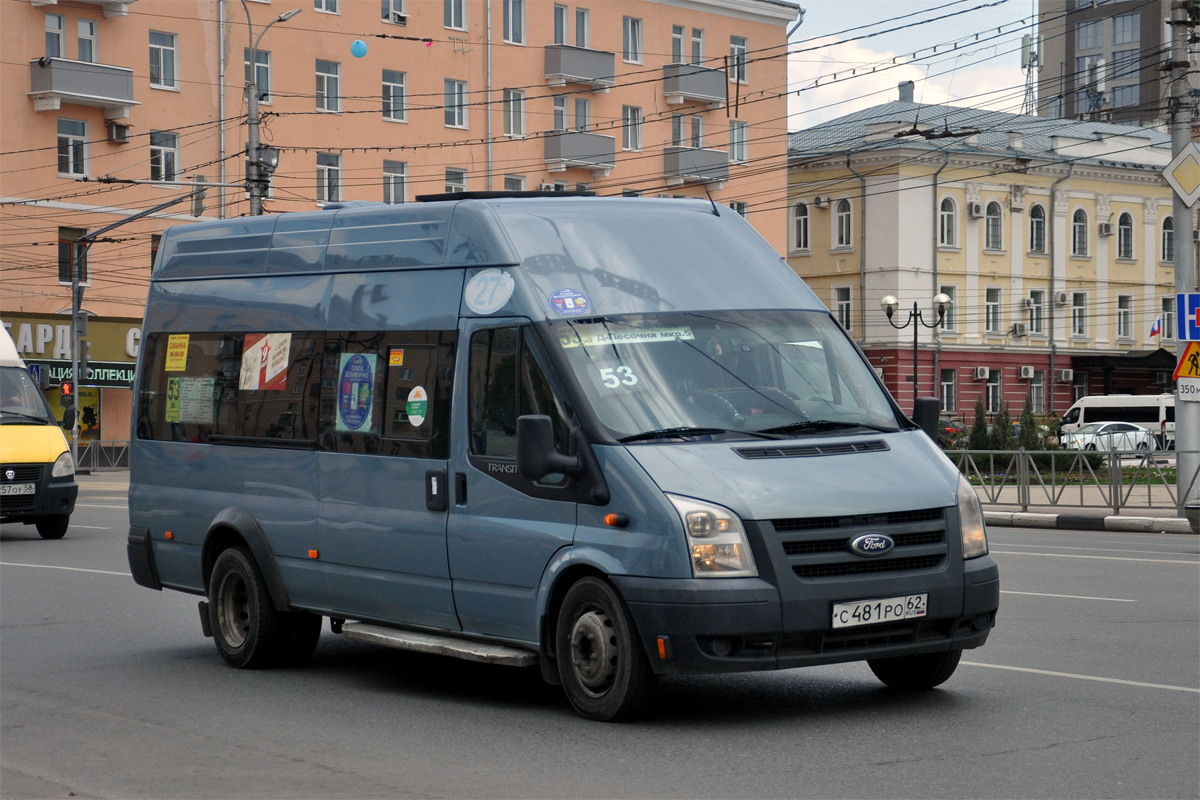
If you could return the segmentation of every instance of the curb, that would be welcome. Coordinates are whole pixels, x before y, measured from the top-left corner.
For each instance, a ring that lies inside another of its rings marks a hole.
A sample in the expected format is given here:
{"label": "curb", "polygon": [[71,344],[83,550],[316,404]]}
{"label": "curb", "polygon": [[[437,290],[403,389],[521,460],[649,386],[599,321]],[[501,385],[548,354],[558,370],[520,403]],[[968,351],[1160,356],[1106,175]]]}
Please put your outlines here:
{"label": "curb", "polygon": [[989,525],[999,527],[1021,527],[1051,529],[1128,532],[1194,534],[1188,520],[1182,518],[1115,516],[1010,512],[984,512],[985,522]]}

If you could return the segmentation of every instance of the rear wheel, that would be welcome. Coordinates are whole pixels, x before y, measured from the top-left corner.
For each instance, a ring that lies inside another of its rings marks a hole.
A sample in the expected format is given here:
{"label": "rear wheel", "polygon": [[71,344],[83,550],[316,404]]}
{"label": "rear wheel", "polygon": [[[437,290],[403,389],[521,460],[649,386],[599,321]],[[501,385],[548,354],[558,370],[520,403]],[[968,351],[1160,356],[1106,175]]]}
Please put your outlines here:
{"label": "rear wheel", "polygon": [[957,668],[962,652],[960,648],[939,653],[883,659],[868,660],[868,664],[873,672],[883,683],[892,688],[902,690],[924,690],[933,688],[943,683],[950,678]]}
{"label": "rear wheel", "polygon": [[652,698],[656,680],[625,604],[611,585],[599,578],[589,577],[579,581],[568,590],[557,620],[556,650],[559,670],[565,692],[576,711],[586,718],[605,721],[630,718],[644,711]]}
{"label": "rear wheel", "polygon": [[209,606],[210,622],[214,640],[221,655],[230,665],[240,668],[256,668],[275,665],[283,658],[295,640],[295,628],[288,616],[275,609],[263,578],[248,549],[240,546],[227,549],[218,556],[209,581]]}
{"label": "rear wheel", "polygon": [[61,539],[67,531],[69,526],[69,515],[57,515],[53,516],[43,517],[37,519],[35,525],[40,536],[44,539]]}

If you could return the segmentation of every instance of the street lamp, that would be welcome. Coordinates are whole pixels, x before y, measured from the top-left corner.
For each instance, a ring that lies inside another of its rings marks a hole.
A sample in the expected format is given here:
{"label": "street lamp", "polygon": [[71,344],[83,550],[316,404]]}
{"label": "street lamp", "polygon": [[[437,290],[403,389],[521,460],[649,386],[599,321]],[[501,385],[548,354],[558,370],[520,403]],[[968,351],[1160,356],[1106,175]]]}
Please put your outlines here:
{"label": "street lamp", "polygon": [[917,394],[918,340],[920,326],[930,329],[935,329],[943,322],[947,307],[952,304],[951,298],[942,292],[933,297],[933,302],[937,309],[937,320],[931,324],[924,322],[918,303],[914,301],[912,311],[910,311],[908,319],[904,324],[898,325],[892,317],[899,307],[899,302],[896,297],[889,295],[882,298],[881,305],[892,327],[901,330],[913,324],[913,373],[912,377],[914,404],[915,405]]}
{"label": "street lamp", "polygon": [[246,86],[248,121],[246,180],[250,203],[250,215],[261,215],[264,190],[264,179],[273,173],[278,160],[278,151],[273,150],[273,156],[268,163],[264,163],[262,150],[259,144],[259,124],[257,74],[257,53],[258,45],[269,29],[276,23],[285,22],[300,13],[302,9],[293,9],[282,13],[274,20],[265,26],[255,40],[250,13],[246,0],[241,1],[246,14],[250,46],[249,51],[250,74]]}

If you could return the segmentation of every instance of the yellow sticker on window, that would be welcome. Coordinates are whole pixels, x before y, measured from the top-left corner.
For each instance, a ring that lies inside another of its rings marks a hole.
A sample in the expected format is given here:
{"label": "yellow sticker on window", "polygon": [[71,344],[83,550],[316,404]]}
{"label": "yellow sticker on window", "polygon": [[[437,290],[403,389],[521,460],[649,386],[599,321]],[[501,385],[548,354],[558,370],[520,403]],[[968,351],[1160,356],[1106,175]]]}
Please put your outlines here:
{"label": "yellow sticker on window", "polygon": [[168,336],[165,365],[165,371],[170,372],[186,371],[189,338],[188,334],[174,334]]}
{"label": "yellow sticker on window", "polygon": [[404,349],[394,348],[389,351],[389,366],[402,366],[404,359]]}

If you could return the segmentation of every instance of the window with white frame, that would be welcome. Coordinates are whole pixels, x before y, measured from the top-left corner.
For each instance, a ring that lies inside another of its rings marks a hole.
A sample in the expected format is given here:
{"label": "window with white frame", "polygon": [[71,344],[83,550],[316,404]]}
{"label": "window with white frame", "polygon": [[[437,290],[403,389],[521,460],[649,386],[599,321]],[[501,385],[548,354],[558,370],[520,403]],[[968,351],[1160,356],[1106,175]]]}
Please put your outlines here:
{"label": "window with white frame", "polygon": [[467,173],[465,170],[453,168],[445,168],[445,193],[461,193],[467,191]]}
{"label": "window with white frame", "polygon": [[333,14],[339,14],[339,0],[314,0],[314,7],[316,11]]}
{"label": "window with white frame", "polygon": [[674,114],[672,116],[671,141],[672,146],[681,147],[685,145],[685,125],[686,115]]}
{"label": "window with white frame", "polygon": [[1075,50],[1081,50],[1098,48],[1103,46],[1103,20],[1091,20],[1093,21],[1080,22],[1076,24]]}
{"label": "window with white frame", "polygon": [[671,63],[684,63],[685,41],[685,26],[677,25],[672,26],[672,48]]}
{"label": "window with white frame", "polygon": [[1088,331],[1087,323],[1088,323],[1087,315],[1088,297],[1086,293],[1082,292],[1072,292],[1071,319],[1071,332],[1073,336],[1083,337],[1087,335]]}
{"label": "window with white frame", "polygon": [[383,69],[382,74],[382,114],[384,119],[401,122],[406,121],[406,72],[400,71]]}
{"label": "window with white frame", "polygon": [[78,39],[78,61],[93,63],[98,62],[98,25],[95,20],[79,19],[77,23]]}
{"label": "window with white frame", "polygon": [[524,176],[504,176],[504,191],[525,191],[526,185]]}
{"label": "window with white frame", "polygon": [[1088,395],[1088,376],[1086,372],[1080,371],[1075,371],[1073,375],[1072,384],[1073,400],[1077,401]]}
{"label": "window with white frame", "polygon": [[65,16],[57,14],[47,13],[45,17],[45,58],[65,58],[65,41],[64,36]]}
{"label": "window with white frame", "polygon": [[950,298],[950,302],[946,304],[944,314],[940,326],[942,330],[952,332],[956,330],[956,311],[957,285],[940,285],[939,292],[946,295]]}
{"label": "window with white frame", "polygon": [[985,212],[985,250],[1003,250],[1003,237],[1002,232],[1003,220],[1002,209],[999,202],[992,201],[987,204]]}
{"label": "window with white frame", "polygon": [[641,151],[643,146],[642,131],[643,116],[641,107],[623,106],[622,113],[623,132],[622,137],[622,145],[624,150]]}
{"label": "window with white frame", "polygon": [[509,89],[504,89],[502,96],[503,135],[519,138],[525,136],[525,92],[521,90]]}
{"label": "window with white frame", "polygon": [[1076,209],[1073,215],[1072,222],[1072,248],[1071,252],[1072,256],[1087,257],[1089,246],[1088,225],[1088,217],[1086,213],[1083,209]]}
{"label": "window with white frame", "polygon": [[406,19],[405,0],[381,0],[381,19],[386,22],[406,24]]}
{"label": "window with white frame", "polygon": [[986,383],[986,409],[987,413],[997,413],[1000,409],[1002,398],[1002,370],[994,368],[990,370]]}
{"label": "window with white frame", "polygon": [[251,53],[249,48],[243,48],[244,58],[244,79],[249,84],[253,78],[260,103],[271,104],[271,52],[260,50],[255,50],[254,55],[256,64],[252,76],[251,69]]}
{"label": "window with white frame", "polygon": [[957,234],[956,207],[952,198],[946,197],[940,202],[939,219],[939,245],[949,247],[957,247]]}
{"label": "window with white frame", "polygon": [[642,20],[637,18],[623,17],[623,60],[628,63],[642,63],[643,59],[642,32]]}
{"label": "window with white frame", "polygon": [[173,132],[151,131],[149,135],[150,159],[150,180],[155,181],[178,181],[179,145],[179,135]]}
{"label": "window with white frame", "polygon": [[553,129],[559,131],[564,131],[568,129],[569,123],[567,107],[567,98],[564,96],[555,96],[553,100]]}
{"label": "window with white frame", "polygon": [[1140,43],[1140,13],[1133,13],[1113,17],[1113,44],[1118,45],[1136,43]]}
{"label": "window with white frame", "polygon": [[444,124],[448,127],[454,127],[463,128],[467,127],[467,111],[466,106],[467,82],[445,78],[444,83]]}
{"label": "window with white frame", "polygon": [[1161,260],[1164,262],[1174,262],[1174,230],[1173,217],[1168,216],[1163,219],[1162,229]]}
{"label": "window with white frame", "polygon": [[581,48],[590,48],[590,14],[589,10],[581,8],[576,8],[575,13],[575,46]]}
{"label": "window with white frame", "polygon": [[503,0],[503,38],[506,43],[525,44],[525,0]]}
{"label": "window with white frame", "polygon": [[318,59],[315,63],[316,83],[316,107],[318,111],[331,112],[340,112],[340,63]]}
{"label": "window with white frame", "polygon": [[1044,413],[1045,408],[1046,388],[1046,372],[1043,370],[1035,370],[1030,385],[1030,399],[1031,409],[1034,414],[1039,414]]}
{"label": "window with white frame", "polygon": [[1046,253],[1046,213],[1044,207],[1039,204],[1034,204],[1030,210],[1030,232],[1029,249],[1031,253]]}
{"label": "window with white frame", "polygon": [[833,288],[833,301],[835,317],[845,330],[849,330],[851,325],[851,288],[847,286]]}
{"label": "window with white frame", "polygon": [[731,209],[744,218],[748,217],[749,204],[744,201],[731,201],[729,205]]}
{"label": "window with white frame", "polygon": [[1045,306],[1046,294],[1045,290],[1030,290],[1030,297],[1029,320],[1029,329],[1032,334],[1041,334],[1045,333],[1044,326]]}
{"label": "window with white frame", "polygon": [[696,64],[701,64],[704,59],[704,29],[693,28],[691,32],[691,63]]}
{"label": "window with white frame", "polygon": [[793,210],[794,230],[794,249],[804,251],[810,250],[809,229],[810,220],[808,204],[801,202],[795,205]]}
{"label": "window with white frame", "polygon": [[1160,341],[1174,341],[1176,337],[1176,300],[1174,296],[1161,298],[1160,302],[1161,326]]}
{"label": "window with white frame", "polygon": [[177,88],[177,67],[178,63],[177,38],[176,34],[153,31],[149,31],[149,79],[151,87],[172,89]]}
{"label": "window with white frame", "polygon": [[1134,297],[1131,295],[1124,294],[1118,296],[1118,302],[1116,316],[1116,322],[1117,338],[1128,339],[1133,338],[1133,323]]}
{"label": "window with white frame", "polygon": [[1126,212],[1119,215],[1118,224],[1118,243],[1117,254],[1118,258],[1127,259],[1133,259],[1134,253],[1134,232],[1132,215]]}
{"label": "window with white frame", "polygon": [[574,101],[574,129],[578,131],[586,131],[590,123],[590,102],[587,98],[576,97]]}
{"label": "window with white frame", "polygon": [[1001,333],[1001,288],[992,287],[985,289],[985,331],[988,333]]}
{"label": "window with white frame", "polygon": [[318,152],[316,156],[317,170],[317,203],[328,203],[337,202],[341,200],[340,188],[341,154]]}
{"label": "window with white frame", "polygon": [[452,29],[465,30],[466,26],[465,9],[466,0],[443,0],[444,22],[444,27]]}
{"label": "window with white frame", "polygon": [[729,150],[730,161],[734,163],[744,163],[748,161],[748,123],[735,120],[731,120],[729,130],[730,139]]}
{"label": "window with white frame", "polygon": [[554,36],[554,44],[566,45],[568,41],[569,11],[568,6],[556,4],[553,8]]}
{"label": "window with white frame", "polygon": [[698,115],[693,115],[690,119],[690,147],[698,149],[703,148],[704,136],[704,119]]}
{"label": "window with white frame", "polygon": [[852,247],[851,204],[849,200],[840,199],[835,206],[835,247]]}
{"label": "window with white frame", "polygon": [[956,409],[956,370],[952,369],[942,369],[940,376],[941,395],[942,411],[946,413],[955,413]]}
{"label": "window with white frame", "polygon": [[748,46],[746,37],[730,36],[730,81],[743,84],[748,83]]}
{"label": "window with white frame", "polygon": [[57,122],[57,141],[58,173],[63,176],[85,176],[87,172],[87,122],[59,118]]}
{"label": "window with white frame", "polygon": [[403,162],[388,160],[383,160],[383,202],[389,204],[400,204],[406,202],[407,164]]}

